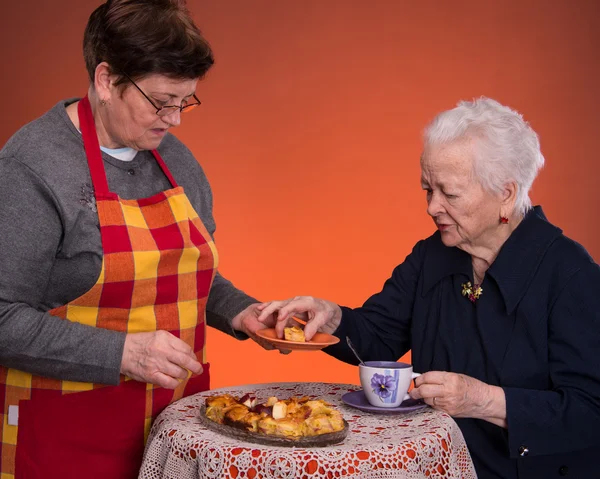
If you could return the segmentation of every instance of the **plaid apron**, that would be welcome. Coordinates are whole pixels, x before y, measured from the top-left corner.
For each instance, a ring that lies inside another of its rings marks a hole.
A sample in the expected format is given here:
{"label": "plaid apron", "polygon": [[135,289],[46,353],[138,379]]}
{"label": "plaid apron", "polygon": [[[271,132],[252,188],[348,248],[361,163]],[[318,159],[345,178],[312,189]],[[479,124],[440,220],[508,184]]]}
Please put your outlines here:
{"label": "plaid apron", "polygon": [[[56,380],[37,376],[17,370],[0,367],[0,479],[65,478],[136,478],[141,462],[144,445],[152,420],[165,406],[182,397],[209,389],[209,365],[205,363],[205,307],[218,262],[214,243],[183,191],[177,184],[157,151],[151,152],[174,188],[145,199],[125,201],[109,191],[89,100],[85,97],[77,106],[83,139],[95,193],[103,250],[102,268],[97,282],[88,292],[67,304],[52,310],[49,314],[86,325],[131,333],[165,330],[180,338],[192,347],[204,367],[203,374],[182,381],[177,389],[169,390],[122,377],[118,386]],[[18,405],[18,426],[9,424],[9,407]]]}

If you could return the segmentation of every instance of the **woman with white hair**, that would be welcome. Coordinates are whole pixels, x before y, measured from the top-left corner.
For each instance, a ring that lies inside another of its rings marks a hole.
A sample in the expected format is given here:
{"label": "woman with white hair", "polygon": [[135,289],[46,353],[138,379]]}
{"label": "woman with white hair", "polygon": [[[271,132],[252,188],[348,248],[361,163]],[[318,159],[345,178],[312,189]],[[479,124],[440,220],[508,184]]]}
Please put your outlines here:
{"label": "woman with white hair", "polygon": [[[600,319],[597,297],[600,290],[600,269],[583,247],[563,235],[561,230],[549,222],[539,206],[532,207],[527,193],[544,161],[536,134],[516,111],[484,97],[439,114],[425,130],[421,167],[421,183],[427,198],[427,211],[438,229],[431,237],[418,242],[402,264],[396,267],[380,292],[370,297],[361,308],[350,309],[322,299],[302,297],[262,304],[262,321],[273,326],[272,313],[277,312],[276,328],[280,337],[293,316],[306,320],[305,333],[307,341],[319,330],[342,338],[349,337],[363,360],[396,360],[411,349],[414,370],[425,373],[415,381],[411,396],[453,416],[461,428],[480,478],[552,477],[557,476],[600,477],[597,459],[600,455]],[[358,364],[345,340],[324,350],[344,362]]]}

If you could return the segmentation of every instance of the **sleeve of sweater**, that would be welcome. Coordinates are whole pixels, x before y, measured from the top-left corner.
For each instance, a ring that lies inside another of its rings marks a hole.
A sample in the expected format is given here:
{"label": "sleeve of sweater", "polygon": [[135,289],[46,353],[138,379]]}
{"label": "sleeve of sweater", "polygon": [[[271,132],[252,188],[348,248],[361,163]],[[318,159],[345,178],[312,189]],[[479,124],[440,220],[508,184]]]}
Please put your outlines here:
{"label": "sleeve of sweater", "polygon": [[115,384],[119,382],[120,363],[125,337],[123,333],[82,325],[55,317],[43,311],[40,304],[47,286],[56,253],[61,244],[63,229],[60,210],[51,190],[37,174],[14,158],[0,158],[0,365],[43,376],[66,380]]}
{"label": "sleeve of sweater", "polygon": [[214,280],[209,296],[207,307],[207,321],[209,325],[239,339],[247,339],[246,335],[238,331],[233,330],[231,323],[232,319],[240,312],[250,305],[258,301],[238,289],[227,279],[217,273]]}
{"label": "sleeve of sweater", "polygon": [[381,291],[371,296],[361,307],[353,309],[342,306],[342,321],[334,334],[342,340],[335,345],[324,349],[325,352],[347,363],[358,364],[357,360],[347,345],[345,338],[349,337],[363,360],[387,360],[396,361],[410,349],[410,332],[414,299],[417,293],[418,281],[423,258],[424,242],[420,241],[406,258],[404,262],[395,268],[391,276],[385,283]]}
{"label": "sleeve of sweater", "polygon": [[600,428],[600,311],[596,294],[600,291],[600,267],[591,261],[572,276],[552,307],[548,324],[548,355],[550,384],[547,390],[540,390],[505,387],[510,457],[518,457],[520,446],[525,445],[529,450],[529,456],[563,453],[597,446]]}

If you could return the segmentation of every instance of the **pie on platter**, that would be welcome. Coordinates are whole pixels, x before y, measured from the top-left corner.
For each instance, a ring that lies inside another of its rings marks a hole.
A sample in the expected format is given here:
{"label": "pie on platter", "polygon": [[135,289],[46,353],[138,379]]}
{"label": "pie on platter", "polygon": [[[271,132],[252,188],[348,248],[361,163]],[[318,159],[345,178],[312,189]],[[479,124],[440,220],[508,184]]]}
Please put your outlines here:
{"label": "pie on platter", "polygon": [[256,397],[248,394],[240,398],[227,394],[206,397],[202,413],[205,425],[218,432],[245,441],[271,445],[303,447],[318,447],[332,445],[343,441],[348,431],[348,426],[340,411],[322,399],[312,399],[308,397],[281,399],[270,397],[263,403],[259,403]]}

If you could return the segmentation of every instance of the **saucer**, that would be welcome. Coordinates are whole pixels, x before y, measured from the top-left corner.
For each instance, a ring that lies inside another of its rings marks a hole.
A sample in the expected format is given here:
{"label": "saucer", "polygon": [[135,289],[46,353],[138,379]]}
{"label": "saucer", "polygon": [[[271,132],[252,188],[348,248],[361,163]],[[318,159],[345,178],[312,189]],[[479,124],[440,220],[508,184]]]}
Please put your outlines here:
{"label": "saucer", "polygon": [[282,349],[295,350],[320,350],[328,346],[330,346],[339,342],[339,338],[325,333],[317,332],[310,341],[302,342],[288,341],[284,339],[279,339],[274,328],[268,328],[256,331],[256,335],[268,341],[273,345]]}
{"label": "saucer", "polygon": [[410,399],[404,401],[397,407],[377,407],[370,404],[362,390],[351,392],[349,392],[343,395],[341,399],[345,404],[358,409],[362,411],[377,414],[401,414],[419,410],[420,410],[428,406],[420,400]]}

